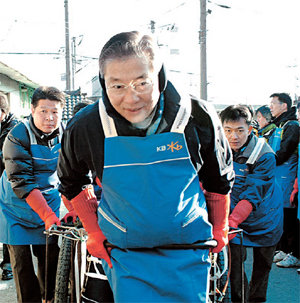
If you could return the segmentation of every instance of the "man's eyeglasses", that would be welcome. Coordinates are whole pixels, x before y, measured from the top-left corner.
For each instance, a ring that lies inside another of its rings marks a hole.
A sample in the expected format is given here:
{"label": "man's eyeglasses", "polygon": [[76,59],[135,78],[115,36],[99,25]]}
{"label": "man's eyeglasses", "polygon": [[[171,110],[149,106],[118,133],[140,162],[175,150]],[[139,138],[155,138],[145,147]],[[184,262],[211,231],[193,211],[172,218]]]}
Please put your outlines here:
{"label": "man's eyeglasses", "polygon": [[107,91],[108,89],[112,95],[113,94],[117,96],[121,96],[125,94],[128,88],[130,87],[138,94],[146,94],[150,92],[151,92],[153,85],[152,81],[149,79],[142,79],[127,85],[121,83],[117,83],[107,87]]}
{"label": "man's eyeglasses", "polygon": [[278,100],[272,100],[270,103],[270,105],[274,106],[275,105],[280,105],[284,103]]}

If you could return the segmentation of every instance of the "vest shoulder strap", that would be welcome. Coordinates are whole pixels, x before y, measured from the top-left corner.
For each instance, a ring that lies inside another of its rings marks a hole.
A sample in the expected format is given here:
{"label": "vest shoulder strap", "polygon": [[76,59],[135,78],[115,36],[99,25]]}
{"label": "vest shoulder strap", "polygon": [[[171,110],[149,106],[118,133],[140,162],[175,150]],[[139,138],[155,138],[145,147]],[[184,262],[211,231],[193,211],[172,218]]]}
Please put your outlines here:
{"label": "vest shoulder strap", "polygon": [[33,144],[37,144],[37,141],[35,136],[32,131],[30,127],[29,121],[28,120],[24,120],[21,122],[23,122],[27,129],[29,134],[30,139],[30,143],[31,145]]}
{"label": "vest shoulder strap", "polygon": [[[171,131],[172,132],[180,133],[184,133],[185,128],[189,120],[191,113],[191,99],[187,96],[182,99],[180,105],[180,107],[177,114],[172,126]],[[107,137],[113,137],[118,136],[113,118],[110,117],[107,113],[104,103],[100,100],[99,101],[99,112],[104,132],[106,138]]]}
{"label": "vest shoulder strap", "polygon": [[254,164],[260,154],[261,151],[265,142],[264,138],[258,138],[257,142],[255,146],[246,163],[247,164]]}
{"label": "vest shoulder strap", "polygon": [[117,136],[117,133],[114,121],[111,117],[107,114],[105,106],[102,100],[100,100],[98,101],[99,107],[99,112],[105,137],[113,137]]}

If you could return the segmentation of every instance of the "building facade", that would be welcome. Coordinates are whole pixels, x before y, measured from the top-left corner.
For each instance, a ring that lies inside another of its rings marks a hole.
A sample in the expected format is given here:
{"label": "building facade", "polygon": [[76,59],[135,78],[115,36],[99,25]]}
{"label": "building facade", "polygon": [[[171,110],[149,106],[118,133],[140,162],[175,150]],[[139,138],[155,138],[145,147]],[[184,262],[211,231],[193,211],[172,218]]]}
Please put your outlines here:
{"label": "building facade", "polygon": [[14,113],[17,117],[22,118],[30,114],[30,110],[31,98],[34,91],[39,85],[39,84],[32,81],[22,74],[16,70],[10,67],[2,62],[0,62],[0,91],[7,95],[9,101],[10,107],[10,111]]}

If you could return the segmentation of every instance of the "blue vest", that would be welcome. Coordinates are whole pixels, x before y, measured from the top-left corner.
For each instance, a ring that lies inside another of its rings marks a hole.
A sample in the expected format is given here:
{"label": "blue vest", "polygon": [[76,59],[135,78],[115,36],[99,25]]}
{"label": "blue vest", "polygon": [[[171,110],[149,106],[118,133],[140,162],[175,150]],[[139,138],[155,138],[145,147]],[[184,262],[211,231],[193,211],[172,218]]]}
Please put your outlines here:
{"label": "blue vest", "polygon": [[[112,249],[112,270],[104,263],[104,268],[110,282],[116,302],[140,302],[141,298],[147,302],[174,302],[183,301],[196,302],[206,302],[207,276],[210,266],[208,258],[208,250],[174,250],[154,249],[153,247],[169,244],[190,244],[200,240],[204,241],[212,238],[212,230],[208,217],[204,195],[199,185],[198,175],[191,161],[184,134],[184,130],[190,116],[191,103],[189,99],[186,104],[182,104],[173,125],[171,132],[151,135],[144,137],[124,137],[118,136],[113,119],[107,115],[103,102],[99,101],[99,110],[105,135],[104,168],[102,182],[102,197],[98,209],[98,220],[100,227],[108,241],[125,250]],[[147,250],[135,251],[129,248],[152,248]]]}
{"label": "blue vest", "polygon": [[[296,153],[293,153],[286,162],[276,167],[276,179],[278,183],[281,187],[283,192],[283,198],[284,204],[283,204],[285,208],[290,208],[290,197],[293,187],[297,173],[298,158]],[[269,141],[269,144],[276,153],[280,148],[280,146],[284,124],[282,127],[278,127],[274,132]]]}
{"label": "blue vest", "polygon": [[[275,245],[279,240],[282,234],[283,226],[283,218],[282,195],[281,189],[275,181],[275,177],[270,181],[270,185],[261,202],[257,208],[253,210],[245,221],[238,226],[244,230],[244,246],[263,247]],[[245,184],[248,176],[251,172],[251,167],[257,160],[259,156],[263,156],[264,153],[263,148],[267,144],[263,138],[256,139],[257,141],[253,150],[246,163],[242,164],[234,162],[235,180],[231,196],[231,212],[240,200],[240,196],[246,189]],[[231,242],[237,244],[241,243],[239,237],[235,237]],[[260,191],[259,179],[257,179],[257,190]],[[256,184],[251,185],[256,187]]]}
{"label": "blue vest", "polygon": [[[16,245],[41,244],[45,244],[45,236],[43,233],[45,229],[44,223],[37,214],[24,199],[21,199],[16,196],[7,177],[6,171],[4,171],[0,180],[0,242],[7,244]],[[28,121],[23,121],[29,133],[30,139],[30,151],[32,156],[33,166],[33,172],[38,189],[41,191],[48,204],[58,217],[61,199],[58,190],[58,179],[56,169],[60,146],[60,141],[57,137],[57,143],[52,147],[38,145],[34,134],[31,129]],[[50,241],[51,244],[51,236]]]}

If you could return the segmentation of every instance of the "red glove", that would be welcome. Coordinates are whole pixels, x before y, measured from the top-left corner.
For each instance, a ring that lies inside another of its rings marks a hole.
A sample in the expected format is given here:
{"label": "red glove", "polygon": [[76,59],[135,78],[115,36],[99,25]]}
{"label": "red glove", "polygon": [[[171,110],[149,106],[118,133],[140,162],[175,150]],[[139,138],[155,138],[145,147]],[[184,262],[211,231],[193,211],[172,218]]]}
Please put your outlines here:
{"label": "red glove", "polygon": [[40,190],[36,189],[35,189],[30,192],[30,193],[25,200],[31,207],[39,216],[45,223],[45,230],[49,229],[52,225],[56,224],[57,225],[61,225],[61,222],[49,206],[46,201]]}
{"label": "red glove", "polygon": [[97,209],[98,205],[94,190],[92,185],[88,185],[82,192],[80,192],[77,196],[71,200],[71,202],[81,221],[84,227],[88,234],[87,247],[89,253],[95,257],[103,259],[107,262],[110,268],[112,268],[112,264],[108,253],[104,245],[106,238],[102,232],[98,224],[97,215]]}
{"label": "red glove", "polygon": [[296,206],[294,202],[295,198],[296,194],[297,196],[298,190],[298,178],[296,178],[295,181],[293,188],[293,190],[290,196],[290,204],[293,208],[294,207]]}
{"label": "red glove", "polygon": [[229,195],[224,195],[216,193],[211,193],[204,190],[204,194],[206,199],[208,211],[208,217],[210,222],[213,226],[213,234],[214,238],[218,243],[216,247],[212,249],[212,253],[217,253],[221,251],[224,246],[228,244],[228,219],[230,203],[230,199]]}
{"label": "red glove", "polygon": [[[252,204],[248,201],[246,200],[242,200],[240,201],[239,201],[233,210],[229,217],[229,226],[232,227],[237,228],[239,224],[241,224],[249,215],[252,212],[253,208]],[[229,236],[229,240],[233,239],[236,235],[236,233],[234,234],[230,234]]]}
{"label": "red glove", "polygon": [[66,223],[67,223],[69,218],[72,218],[72,221],[74,224],[77,218],[77,214],[72,205],[70,201],[63,195],[62,194],[62,199],[65,206],[68,210],[69,212],[61,219]]}

